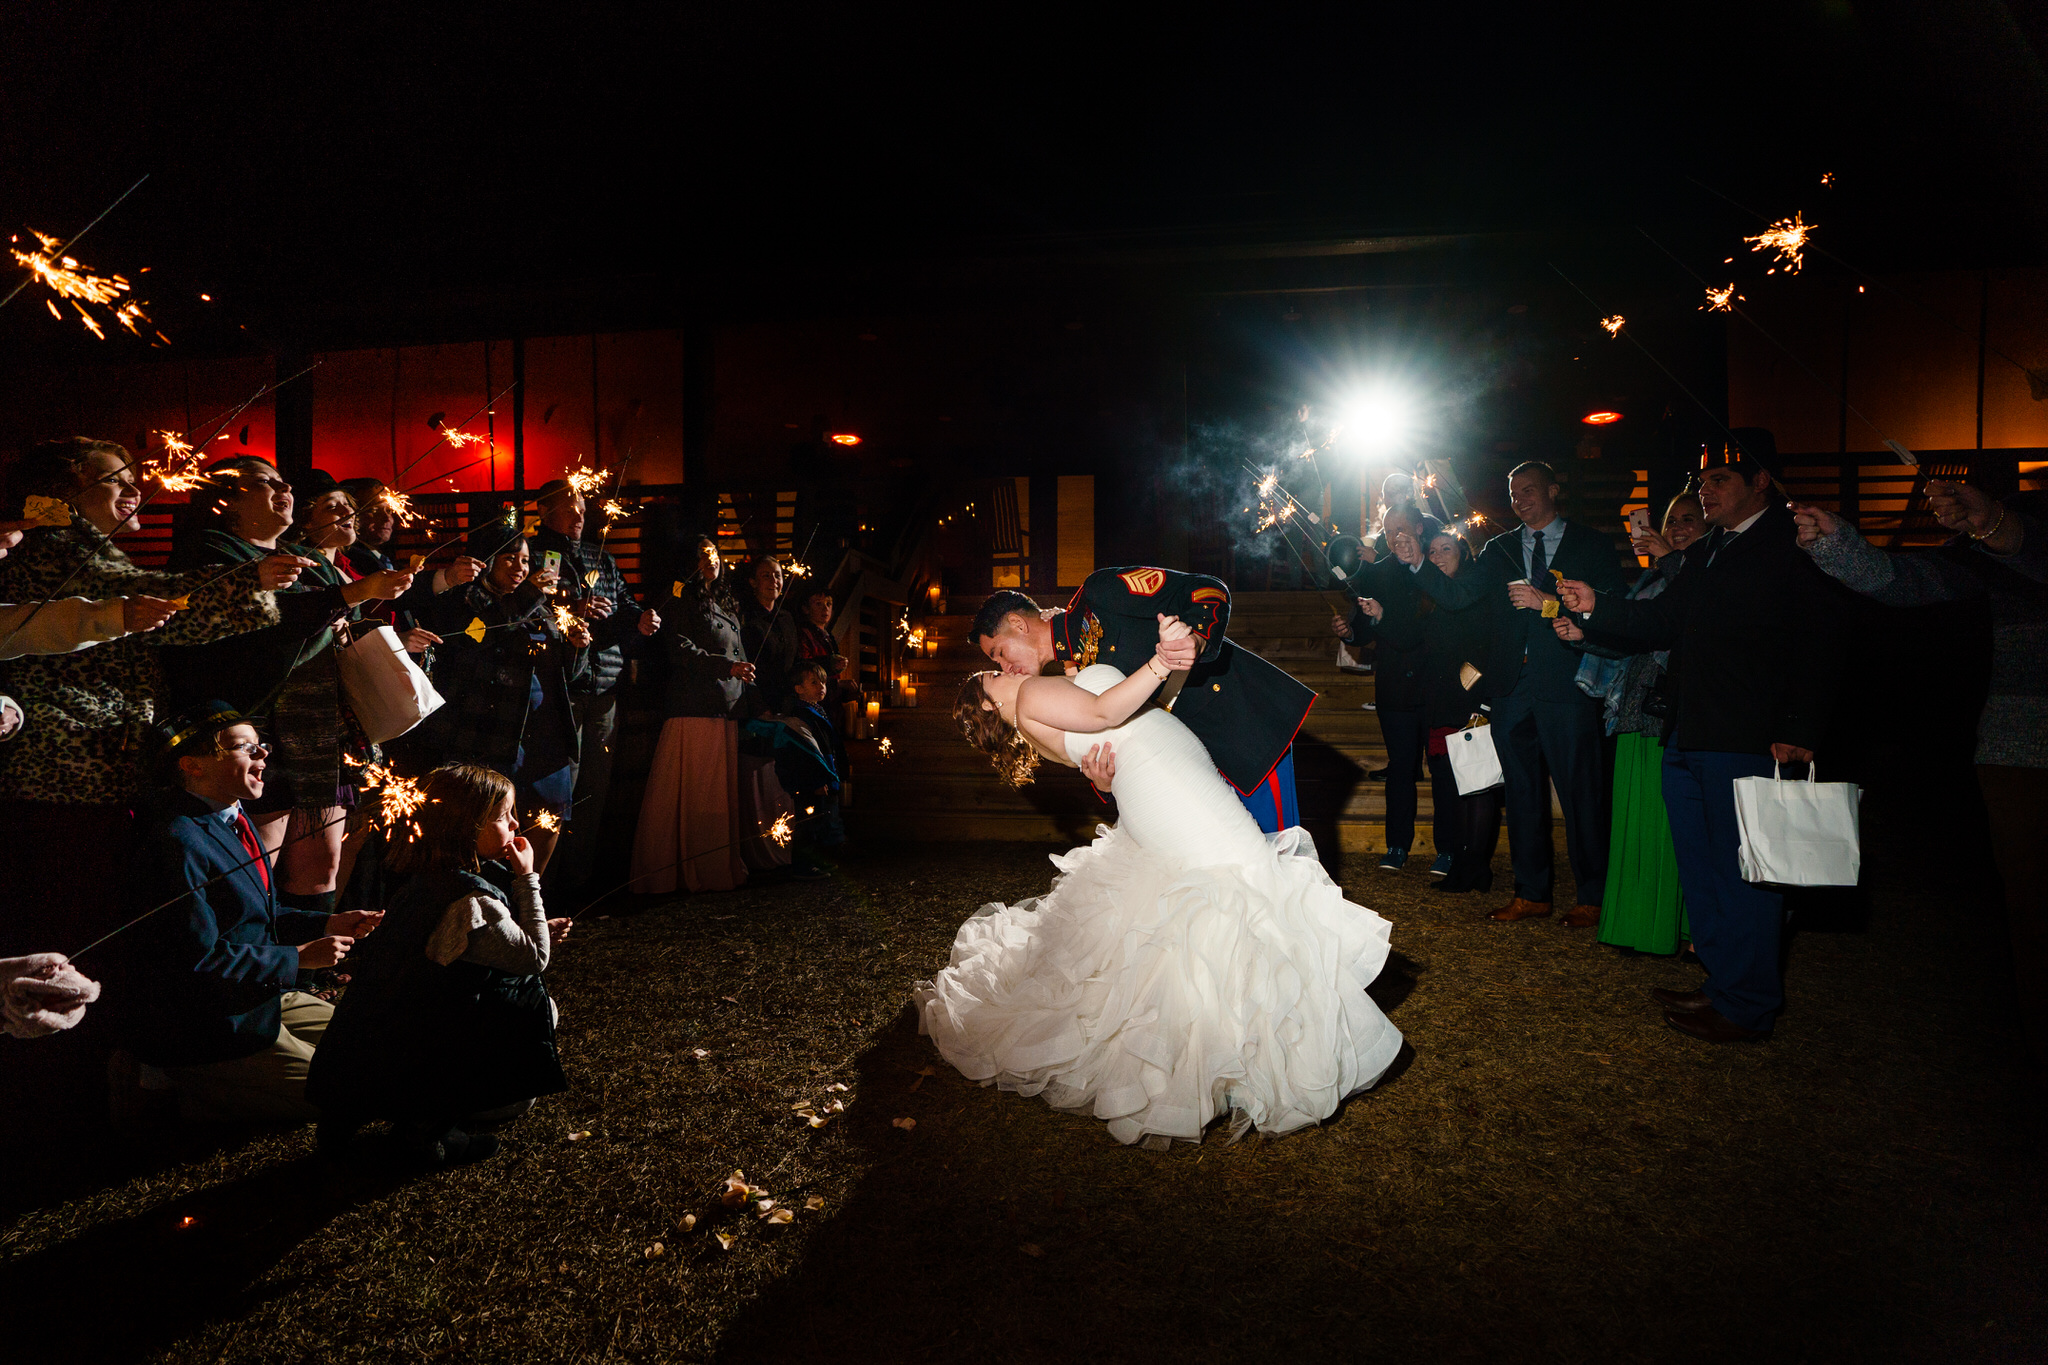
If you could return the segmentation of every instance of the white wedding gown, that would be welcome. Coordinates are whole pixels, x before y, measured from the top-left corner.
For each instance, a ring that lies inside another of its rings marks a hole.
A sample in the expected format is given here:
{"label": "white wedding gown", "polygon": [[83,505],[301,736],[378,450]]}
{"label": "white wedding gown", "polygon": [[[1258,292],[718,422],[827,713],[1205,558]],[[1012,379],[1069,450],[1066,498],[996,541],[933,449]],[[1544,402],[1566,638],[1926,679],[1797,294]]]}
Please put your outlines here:
{"label": "white wedding gown", "polygon": [[[1374,1084],[1396,1057],[1402,1037],[1365,992],[1389,955],[1390,922],[1346,899],[1318,863],[1311,838],[1297,827],[1269,837],[1259,829],[1192,733],[1166,710],[1150,709],[1110,732],[1068,735],[1070,758],[1103,741],[1115,745],[1118,822],[1087,845],[1051,859],[1060,872],[1047,894],[1014,905],[986,904],[959,929],[947,969],[913,989],[922,1029],[964,1076],[1105,1120],[1118,1141],[1199,1140],[1209,1122],[1231,1110],[1265,1133],[1285,1133],[1329,1118],[1343,1099]],[[1095,664],[1073,680],[1099,694],[1124,677],[1114,668]]]}

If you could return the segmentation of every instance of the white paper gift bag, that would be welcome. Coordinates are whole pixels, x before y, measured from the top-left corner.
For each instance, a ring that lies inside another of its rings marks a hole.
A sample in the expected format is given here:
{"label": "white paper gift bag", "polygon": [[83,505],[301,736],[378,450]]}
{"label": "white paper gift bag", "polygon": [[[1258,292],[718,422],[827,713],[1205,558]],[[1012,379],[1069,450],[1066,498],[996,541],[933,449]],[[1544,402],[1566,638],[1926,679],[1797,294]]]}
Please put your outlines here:
{"label": "white paper gift bag", "polygon": [[361,728],[372,742],[382,744],[407,733],[445,703],[425,673],[410,659],[393,628],[383,625],[367,630],[358,627],[354,641],[338,648],[337,667],[344,692]]}
{"label": "white paper gift bag", "polygon": [[1740,840],[1739,869],[1745,881],[1791,886],[1851,886],[1857,883],[1860,867],[1860,787],[1850,783],[1818,783],[1816,766],[1810,765],[1806,781],[1782,780],[1775,762],[1773,777],[1741,777],[1732,782]]}
{"label": "white paper gift bag", "polygon": [[1446,738],[1447,749],[1459,795],[1468,795],[1503,784],[1503,776],[1489,723],[1450,733]]}

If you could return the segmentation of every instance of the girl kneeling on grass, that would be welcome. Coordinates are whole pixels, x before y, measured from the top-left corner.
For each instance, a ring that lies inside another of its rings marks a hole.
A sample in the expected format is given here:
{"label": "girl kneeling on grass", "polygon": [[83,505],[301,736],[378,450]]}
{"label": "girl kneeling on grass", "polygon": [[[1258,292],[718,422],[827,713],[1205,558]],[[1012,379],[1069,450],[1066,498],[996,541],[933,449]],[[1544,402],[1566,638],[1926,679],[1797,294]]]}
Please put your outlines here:
{"label": "girl kneeling on grass", "polygon": [[451,764],[423,778],[417,837],[394,846],[387,865],[404,880],[379,931],[349,960],[352,976],[311,1068],[306,1095],[322,1109],[321,1146],[334,1152],[364,1120],[391,1119],[402,1141],[435,1165],[482,1159],[497,1151],[498,1139],[471,1130],[524,1113],[538,1096],[568,1089],[553,1042],[556,1011],[541,978],[553,945],[567,936],[569,919],[546,920],[531,846],[519,836],[512,781],[487,767]]}

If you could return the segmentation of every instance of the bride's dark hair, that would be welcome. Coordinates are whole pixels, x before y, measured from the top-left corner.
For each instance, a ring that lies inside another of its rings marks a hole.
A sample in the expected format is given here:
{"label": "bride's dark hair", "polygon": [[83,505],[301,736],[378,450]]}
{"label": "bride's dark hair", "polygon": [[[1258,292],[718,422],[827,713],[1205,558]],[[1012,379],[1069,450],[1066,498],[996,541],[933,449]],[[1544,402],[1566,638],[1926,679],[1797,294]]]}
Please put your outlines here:
{"label": "bride's dark hair", "polygon": [[996,675],[992,673],[977,673],[966,679],[952,714],[963,735],[972,746],[989,757],[999,777],[1009,786],[1020,787],[1033,781],[1040,756],[1019,729],[1003,719],[986,692],[982,679]]}

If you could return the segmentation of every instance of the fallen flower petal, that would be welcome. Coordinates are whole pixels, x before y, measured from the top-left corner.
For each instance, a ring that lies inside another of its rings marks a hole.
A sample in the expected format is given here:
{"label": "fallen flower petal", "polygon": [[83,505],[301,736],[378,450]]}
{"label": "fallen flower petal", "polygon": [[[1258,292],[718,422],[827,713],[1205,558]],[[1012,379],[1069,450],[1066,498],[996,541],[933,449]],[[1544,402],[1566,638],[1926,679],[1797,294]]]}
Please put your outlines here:
{"label": "fallen flower petal", "polygon": [[591,1135],[587,1129],[581,1131],[573,1132],[568,1135],[568,1140],[572,1142],[587,1138]]}
{"label": "fallen flower petal", "polygon": [[814,1195],[807,1198],[804,1206],[807,1211],[817,1211],[823,1209],[825,1202],[822,1196]]}
{"label": "fallen flower petal", "polygon": [[683,1231],[688,1231],[694,1228],[698,1220],[696,1214],[685,1214],[680,1221],[680,1226]]}
{"label": "fallen flower petal", "polygon": [[715,1235],[722,1249],[729,1250],[738,1239],[736,1235],[718,1231]]}
{"label": "fallen flower petal", "polygon": [[849,1089],[844,1083],[832,1083],[825,1087],[828,1091],[837,1092],[844,1092]]}
{"label": "fallen flower petal", "polygon": [[646,1259],[654,1259],[665,1255],[665,1248],[662,1243],[656,1242],[647,1248],[643,1254]]}
{"label": "fallen flower petal", "polygon": [[762,1220],[772,1225],[787,1224],[794,1221],[795,1215],[793,1211],[785,1209],[777,1209],[762,1215]]}
{"label": "fallen flower petal", "polygon": [[712,1055],[709,1050],[701,1048],[697,1048],[692,1051],[693,1057],[698,1060],[708,1060]]}
{"label": "fallen flower petal", "polygon": [[819,1128],[825,1126],[829,1120],[827,1118],[811,1114],[808,1118],[808,1125],[813,1128]]}
{"label": "fallen flower petal", "polygon": [[757,1201],[757,1208],[763,1212],[765,1212],[773,1208],[777,1202],[773,1199],[762,1199]]}
{"label": "fallen flower petal", "polygon": [[892,1120],[892,1126],[908,1131],[916,1127],[916,1119],[909,1117],[900,1117]]}
{"label": "fallen flower petal", "polygon": [[1044,1252],[1042,1247],[1034,1243],[1026,1243],[1020,1245],[1018,1249],[1022,1253],[1035,1258],[1044,1256]]}

